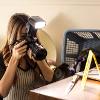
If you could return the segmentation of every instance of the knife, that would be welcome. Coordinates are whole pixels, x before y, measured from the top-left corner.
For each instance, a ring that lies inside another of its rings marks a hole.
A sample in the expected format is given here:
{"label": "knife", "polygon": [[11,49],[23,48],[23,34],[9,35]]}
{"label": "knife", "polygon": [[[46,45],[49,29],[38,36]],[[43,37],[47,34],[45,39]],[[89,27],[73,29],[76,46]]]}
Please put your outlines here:
{"label": "knife", "polygon": [[71,82],[68,84],[66,91],[67,94],[69,94],[72,90],[76,84],[80,76],[78,75],[74,75],[72,78]]}

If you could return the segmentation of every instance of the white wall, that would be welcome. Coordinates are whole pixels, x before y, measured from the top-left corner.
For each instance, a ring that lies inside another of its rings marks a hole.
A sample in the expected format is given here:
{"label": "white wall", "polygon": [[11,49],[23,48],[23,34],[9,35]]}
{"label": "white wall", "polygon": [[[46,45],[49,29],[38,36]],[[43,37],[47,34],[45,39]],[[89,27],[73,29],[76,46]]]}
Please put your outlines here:
{"label": "white wall", "polygon": [[63,32],[64,34],[65,30],[73,28],[94,28],[99,29],[100,27],[100,11],[99,13],[100,5],[100,1],[98,0],[0,0],[0,13],[1,11],[0,17],[0,38],[2,38],[1,36],[3,36],[6,31],[6,27],[7,27],[8,20],[12,14],[18,12],[22,12],[26,13],[30,15],[37,15],[41,16],[45,21],[46,19],[47,24],[45,28],[44,29],[51,37],[53,40],[56,46],[57,50],[58,57],[57,58],[57,63],[60,64],[60,56],[62,40]]}

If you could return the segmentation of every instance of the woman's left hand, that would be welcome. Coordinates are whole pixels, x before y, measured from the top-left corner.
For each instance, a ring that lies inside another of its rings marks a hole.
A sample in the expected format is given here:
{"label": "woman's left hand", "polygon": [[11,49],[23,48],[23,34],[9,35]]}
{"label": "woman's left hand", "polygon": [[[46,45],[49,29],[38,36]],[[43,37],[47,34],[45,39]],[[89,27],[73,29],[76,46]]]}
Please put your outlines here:
{"label": "woman's left hand", "polygon": [[32,50],[29,48],[27,52],[27,54],[31,60],[32,59],[35,63],[36,61],[33,56]]}

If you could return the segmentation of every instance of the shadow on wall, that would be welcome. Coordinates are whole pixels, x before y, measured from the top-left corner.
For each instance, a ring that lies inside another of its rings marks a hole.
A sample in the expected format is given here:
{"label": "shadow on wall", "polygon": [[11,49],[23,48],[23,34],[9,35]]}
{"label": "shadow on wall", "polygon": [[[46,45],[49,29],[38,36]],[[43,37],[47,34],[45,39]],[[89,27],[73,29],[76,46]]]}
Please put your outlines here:
{"label": "shadow on wall", "polygon": [[46,30],[53,40],[56,46],[57,52],[57,64],[59,65],[61,62],[61,54],[63,39],[63,35],[66,30],[72,27],[74,27],[74,24],[73,24],[71,19],[69,18],[67,17],[69,16],[62,14],[64,13],[61,13],[55,17],[52,21],[50,21],[46,27]]}
{"label": "shadow on wall", "polygon": [[42,45],[47,51],[47,57],[45,58],[50,59],[51,59],[55,61],[56,61],[56,48],[54,43],[50,36],[44,31],[40,29],[40,30],[37,31],[37,36],[39,40]]}

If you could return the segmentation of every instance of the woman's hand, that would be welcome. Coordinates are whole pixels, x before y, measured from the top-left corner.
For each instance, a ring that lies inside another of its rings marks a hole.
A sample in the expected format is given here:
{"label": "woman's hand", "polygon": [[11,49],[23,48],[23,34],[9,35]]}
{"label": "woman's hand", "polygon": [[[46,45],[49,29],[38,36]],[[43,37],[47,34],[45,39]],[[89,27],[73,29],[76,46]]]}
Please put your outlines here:
{"label": "woman's hand", "polygon": [[15,45],[12,51],[12,56],[16,58],[17,59],[19,59],[25,55],[26,55],[27,47],[27,45],[25,45],[26,41],[24,39],[23,41]]}
{"label": "woman's hand", "polygon": [[31,60],[34,60],[32,61],[36,62],[38,61],[34,59],[36,58],[34,58],[32,50],[29,48],[27,52],[27,54]]}

